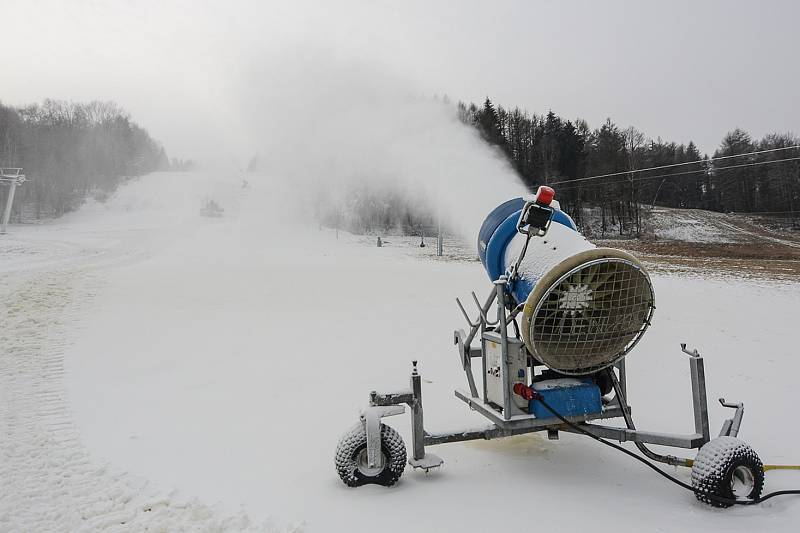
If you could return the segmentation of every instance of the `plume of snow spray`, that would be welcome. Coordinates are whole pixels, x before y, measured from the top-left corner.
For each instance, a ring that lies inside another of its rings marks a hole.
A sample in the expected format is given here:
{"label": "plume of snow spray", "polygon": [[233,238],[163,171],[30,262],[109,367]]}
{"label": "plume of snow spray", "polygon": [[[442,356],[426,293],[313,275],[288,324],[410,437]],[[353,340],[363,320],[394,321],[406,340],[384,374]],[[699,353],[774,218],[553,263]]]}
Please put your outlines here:
{"label": "plume of snow spray", "polygon": [[[398,195],[408,204],[424,212],[440,216],[446,225],[465,238],[474,239],[483,217],[497,204],[524,193],[524,188],[514,172],[498,152],[482,141],[474,129],[460,122],[454,105],[421,95],[397,77],[366,64],[343,61],[318,50],[299,49],[275,54],[245,74],[245,82],[238,85],[243,129],[254,153],[258,153],[263,181],[271,182],[278,207],[286,214],[288,205],[310,219],[308,204],[333,206],[337,209],[346,209],[353,204],[341,196],[365,189],[377,194]],[[307,207],[298,207],[292,199],[302,202]]]}

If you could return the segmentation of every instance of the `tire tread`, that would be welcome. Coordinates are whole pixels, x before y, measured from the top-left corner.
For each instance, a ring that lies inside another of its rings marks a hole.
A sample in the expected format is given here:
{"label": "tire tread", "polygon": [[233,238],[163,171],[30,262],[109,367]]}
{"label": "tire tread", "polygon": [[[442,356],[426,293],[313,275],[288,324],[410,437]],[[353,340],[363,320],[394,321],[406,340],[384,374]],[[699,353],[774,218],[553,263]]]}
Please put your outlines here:
{"label": "tire tread", "polygon": [[387,460],[385,469],[377,476],[365,476],[358,470],[355,459],[360,451],[366,447],[366,433],[363,422],[359,422],[341,437],[337,446],[334,461],[338,475],[347,486],[356,487],[366,484],[377,484],[385,486],[392,486],[398,481],[404,470],[407,459],[406,448],[401,436],[394,429],[387,425],[381,423],[381,446]]}
{"label": "tire tread", "polygon": [[692,466],[691,478],[697,500],[715,507],[731,507],[732,503],[722,501],[718,498],[734,499],[730,484],[730,477],[735,466],[743,465],[749,467],[753,472],[755,484],[753,490],[750,495],[750,499],[756,499],[761,495],[764,479],[763,464],[753,449],[746,443],[733,437],[722,436],[711,440],[701,448]]}

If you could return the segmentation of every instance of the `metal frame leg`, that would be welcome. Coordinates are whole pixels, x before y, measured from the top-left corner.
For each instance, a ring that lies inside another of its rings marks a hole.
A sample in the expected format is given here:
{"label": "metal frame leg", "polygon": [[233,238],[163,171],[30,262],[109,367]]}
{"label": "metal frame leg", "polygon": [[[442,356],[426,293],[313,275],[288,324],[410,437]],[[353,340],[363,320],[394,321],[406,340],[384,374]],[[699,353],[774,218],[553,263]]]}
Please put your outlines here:
{"label": "metal frame leg", "polygon": [[686,349],[686,345],[684,342],[681,346],[683,352],[689,355],[694,417],[695,427],[695,432],[703,437],[703,443],[707,443],[710,439],[706,385],[703,359],[696,349],[690,351]]}
{"label": "metal frame leg", "polygon": [[401,414],[405,412],[405,407],[402,405],[389,405],[387,406],[370,406],[362,412],[361,417],[365,427],[367,442],[367,456],[369,467],[373,468],[380,463],[380,456],[382,447],[381,442],[381,418]]}
{"label": "metal frame leg", "polygon": [[0,223],[0,234],[6,234],[7,230],[7,225],[9,220],[12,207],[14,199],[17,182],[11,182],[4,211]]}
{"label": "metal frame leg", "polygon": [[424,429],[424,421],[422,400],[421,377],[417,369],[417,361],[413,361],[413,368],[411,376],[411,385],[413,400],[411,405],[412,417],[412,434],[413,460],[419,460],[425,458]]}
{"label": "metal frame leg", "polygon": [[443,464],[443,460],[436,455],[425,451],[425,443],[426,433],[424,429],[421,377],[417,369],[417,361],[412,361],[413,367],[411,378],[411,384],[412,402],[410,405],[412,413],[412,458],[408,461],[412,467],[424,469],[426,472]]}
{"label": "metal frame leg", "polygon": [[[413,367],[410,379],[411,389],[407,391],[385,394],[380,394],[374,391],[370,394],[370,407],[362,413],[362,419],[367,424],[368,458],[371,463],[370,446],[380,451],[380,435],[375,441],[376,427],[378,433],[380,426],[380,417],[403,413],[405,409],[402,404],[408,405],[411,410],[412,447],[411,456],[408,462],[413,468],[421,468],[426,471],[443,465],[443,460],[434,454],[425,452],[426,442],[429,436],[424,429],[421,376],[417,369],[417,361],[412,361]],[[377,416],[377,421],[373,421],[372,416]],[[370,424],[372,424],[372,434],[370,430]],[[380,409],[389,409],[384,412]]]}

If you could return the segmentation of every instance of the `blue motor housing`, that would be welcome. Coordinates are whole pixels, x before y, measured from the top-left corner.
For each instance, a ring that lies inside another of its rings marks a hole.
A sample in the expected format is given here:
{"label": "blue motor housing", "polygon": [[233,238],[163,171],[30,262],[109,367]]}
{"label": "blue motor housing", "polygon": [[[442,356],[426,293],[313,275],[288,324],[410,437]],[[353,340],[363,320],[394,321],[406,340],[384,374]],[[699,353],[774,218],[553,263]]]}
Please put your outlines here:
{"label": "blue motor housing", "polygon": [[[517,223],[525,203],[524,198],[515,198],[505,202],[497,207],[487,216],[480,229],[478,236],[478,251],[479,257],[489,277],[493,281],[506,274],[509,266],[506,259],[506,251],[513,238],[518,236]],[[552,219],[552,223],[557,223],[577,233],[577,226],[571,217],[556,207]],[[517,287],[512,287],[512,293],[517,302],[524,302],[535,280],[528,280]]]}
{"label": "blue motor housing", "polygon": [[486,252],[488,244],[495,232],[502,223],[512,215],[514,215],[518,218],[525,202],[522,198],[515,198],[505,202],[494,209],[485,219],[479,231],[478,238],[478,252],[480,260],[484,267],[487,268],[486,256]]}
{"label": "blue motor housing", "polygon": [[[600,389],[591,379],[567,378],[557,378],[533,383],[532,388],[540,394],[548,405],[561,415],[567,417],[596,414],[602,412],[602,403]],[[533,414],[538,418],[551,418],[555,416],[537,400],[531,400],[529,404],[529,412]]]}

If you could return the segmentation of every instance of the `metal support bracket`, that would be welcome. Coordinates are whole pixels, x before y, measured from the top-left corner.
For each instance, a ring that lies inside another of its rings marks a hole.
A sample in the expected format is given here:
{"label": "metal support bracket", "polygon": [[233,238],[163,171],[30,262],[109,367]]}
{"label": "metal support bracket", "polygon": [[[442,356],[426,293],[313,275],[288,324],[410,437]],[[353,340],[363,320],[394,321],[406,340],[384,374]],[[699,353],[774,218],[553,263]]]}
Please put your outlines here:
{"label": "metal support bracket", "polygon": [[682,342],[681,347],[682,351],[689,356],[693,404],[695,427],[695,432],[703,437],[703,443],[710,441],[710,435],[706,387],[703,358],[696,349],[690,351],[686,348],[686,344]]}
{"label": "metal support bracket", "polygon": [[[413,449],[412,456],[408,463],[415,468],[423,468],[427,473],[430,469],[438,467],[443,464],[443,460],[435,454],[426,453],[425,448],[425,436],[422,397],[422,390],[421,377],[417,368],[417,361],[412,362],[413,367],[410,382],[413,401],[410,405],[412,412],[412,443]],[[467,373],[471,375],[471,370]]]}
{"label": "metal support bracket", "polygon": [[425,456],[420,459],[415,459],[413,458],[409,459],[408,464],[416,469],[422,469],[426,472],[428,472],[432,469],[439,467],[444,463],[443,459],[436,455],[428,452]]}
{"label": "metal support bracket", "polygon": [[380,463],[381,445],[381,419],[384,417],[402,414],[406,411],[404,405],[374,406],[364,409],[361,414],[361,419],[365,426],[367,442],[367,456],[369,467],[374,468]]}
{"label": "metal support bracket", "polygon": [[405,413],[405,405],[408,405],[412,413],[412,450],[411,457],[408,462],[413,468],[420,468],[427,471],[442,465],[444,461],[435,454],[426,453],[425,448],[430,436],[424,431],[424,421],[422,403],[422,380],[417,368],[417,361],[412,361],[413,368],[410,380],[411,390],[389,393],[379,393],[373,390],[370,395],[370,406],[362,412],[361,417],[365,425],[367,440],[367,458],[371,468],[379,462],[381,446],[380,435],[380,419],[385,416]]}
{"label": "metal support bracket", "polygon": [[719,436],[724,436],[737,437],[744,413],[744,407],[743,403],[729,403],[723,398],[719,398],[720,404],[724,407],[735,409],[734,415],[732,419],[728,419],[724,422],[721,430]]}
{"label": "metal support bracket", "polygon": [[465,371],[470,391],[473,397],[478,397],[478,392],[472,371],[471,360],[474,357],[480,357],[482,353],[480,349],[473,348],[465,343],[467,336],[463,329],[454,330],[454,344],[458,345],[458,350],[460,355],[463,369]]}

